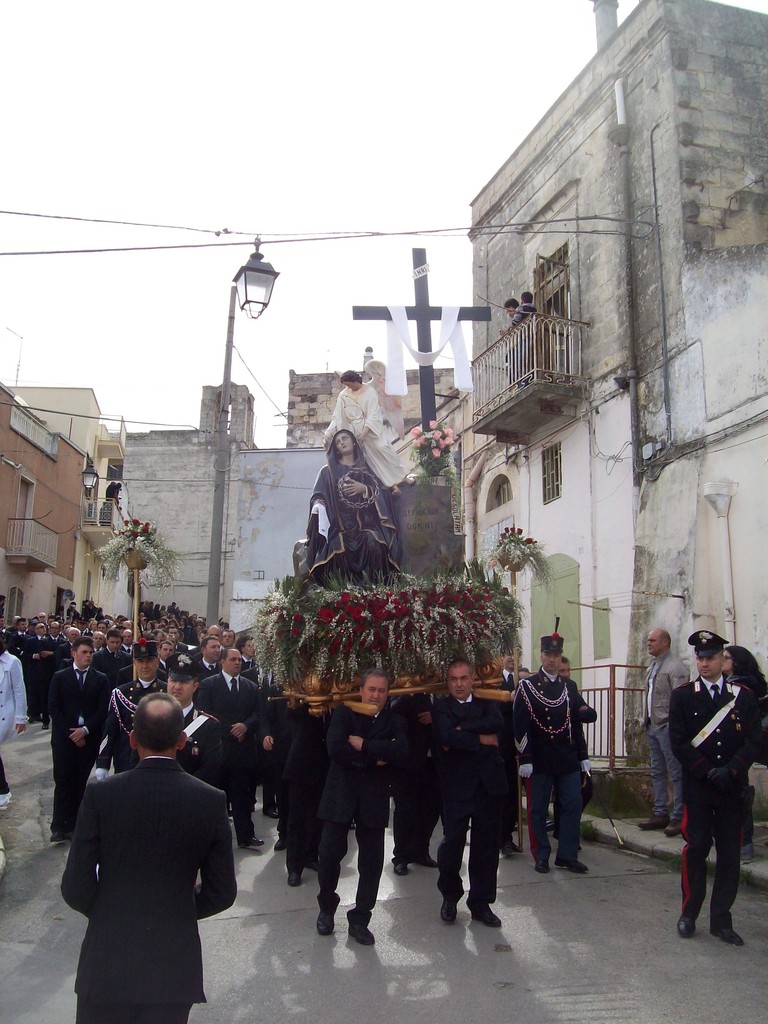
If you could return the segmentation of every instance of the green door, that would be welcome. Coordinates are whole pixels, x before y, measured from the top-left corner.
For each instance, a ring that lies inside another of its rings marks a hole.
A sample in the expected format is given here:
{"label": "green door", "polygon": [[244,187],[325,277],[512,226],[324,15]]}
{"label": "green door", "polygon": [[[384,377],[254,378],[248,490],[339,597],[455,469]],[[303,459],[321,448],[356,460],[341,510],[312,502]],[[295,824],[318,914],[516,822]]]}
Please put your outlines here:
{"label": "green door", "polygon": [[539,654],[540,636],[553,632],[556,616],[560,617],[559,632],[564,638],[564,653],[575,667],[581,664],[581,621],[579,599],[579,564],[569,556],[562,554],[554,554],[548,559],[553,571],[553,582],[548,588],[535,581],[532,588],[531,611],[531,635],[532,671],[539,667]]}

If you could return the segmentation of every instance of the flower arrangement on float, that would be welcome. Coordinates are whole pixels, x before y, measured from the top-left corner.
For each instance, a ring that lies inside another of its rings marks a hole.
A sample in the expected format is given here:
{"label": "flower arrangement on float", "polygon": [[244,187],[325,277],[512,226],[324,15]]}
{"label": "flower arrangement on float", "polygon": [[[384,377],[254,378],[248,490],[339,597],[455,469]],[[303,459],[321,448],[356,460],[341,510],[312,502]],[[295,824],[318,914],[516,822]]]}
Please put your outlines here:
{"label": "flower arrangement on float", "polygon": [[111,541],[96,551],[108,578],[117,580],[120,569],[125,565],[132,569],[146,570],[146,582],[157,587],[167,587],[177,578],[181,563],[180,555],[168,546],[154,524],[134,518],[129,518]]}
{"label": "flower arrangement on float", "polygon": [[393,678],[443,672],[450,658],[461,655],[479,662],[502,650],[510,650],[516,644],[522,620],[521,604],[504,588],[498,575],[486,580],[485,568],[475,561],[461,573],[443,573],[427,580],[403,574],[396,582],[365,587],[341,582],[336,586],[305,590],[292,576],[276,583],[258,615],[254,630],[258,664],[274,673],[276,682],[289,683],[314,675],[322,679],[351,681],[368,667],[383,666]]}
{"label": "flower arrangement on float", "polygon": [[551,569],[542,544],[531,537],[526,536],[521,528],[507,527],[501,533],[490,555],[489,566],[495,570],[499,567],[512,572],[518,572],[528,569],[537,580],[546,583],[551,581]]}
{"label": "flower arrangement on float", "polygon": [[455,439],[453,428],[433,419],[429,424],[429,430],[425,431],[419,425],[411,429],[412,445],[411,459],[418,465],[418,477],[432,479],[443,476],[453,480],[455,476],[452,449]]}

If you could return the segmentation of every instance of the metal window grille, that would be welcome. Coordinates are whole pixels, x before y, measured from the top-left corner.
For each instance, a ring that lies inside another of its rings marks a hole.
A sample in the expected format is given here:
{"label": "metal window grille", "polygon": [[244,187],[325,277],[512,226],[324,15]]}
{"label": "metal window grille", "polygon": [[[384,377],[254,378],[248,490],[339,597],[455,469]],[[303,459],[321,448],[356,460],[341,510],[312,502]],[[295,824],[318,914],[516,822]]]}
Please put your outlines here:
{"label": "metal window grille", "polygon": [[543,449],[542,454],[542,469],[543,503],[547,504],[561,497],[562,489],[562,475],[561,444],[558,442]]}

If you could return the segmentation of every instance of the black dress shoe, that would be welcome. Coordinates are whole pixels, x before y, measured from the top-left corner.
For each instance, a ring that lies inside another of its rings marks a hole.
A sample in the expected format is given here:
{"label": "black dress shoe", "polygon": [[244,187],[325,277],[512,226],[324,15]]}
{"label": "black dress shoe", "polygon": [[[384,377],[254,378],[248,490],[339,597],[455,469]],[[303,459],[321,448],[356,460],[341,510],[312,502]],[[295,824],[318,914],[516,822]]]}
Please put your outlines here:
{"label": "black dress shoe", "polygon": [[536,872],[541,873],[547,873],[550,871],[549,862],[544,859],[538,859],[535,863],[535,868]]}
{"label": "black dress shoe", "polygon": [[471,913],[472,919],[480,922],[489,927],[497,928],[501,927],[501,919],[491,910],[489,906],[484,906],[477,906],[472,908]]}
{"label": "black dress shoe", "polygon": [[242,849],[247,849],[255,851],[259,850],[264,844],[264,840],[258,838],[254,836],[250,840],[243,842],[238,842],[238,847]]}
{"label": "black dress shoe", "polygon": [[279,819],[279,810],[272,808],[269,809],[264,809],[262,812],[263,815],[273,819]]}
{"label": "black dress shoe", "polygon": [[455,901],[445,898],[441,906],[440,913],[441,920],[447,923],[454,923],[457,916],[457,905]]}
{"label": "black dress shoe", "polygon": [[403,876],[408,874],[408,866],[407,862],[403,861],[399,861],[394,863],[394,873],[399,876]]}
{"label": "black dress shoe", "polygon": [[318,915],[316,926],[317,932],[321,935],[326,936],[332,934],[334,930],[334,919],[332,914],[321,911]]}
{"label": "black dress shoe", "polygon": [[[727,926],[719,927],[710,926],[710,934],[720,939],[724,942],[736,946],[744,946],[744,941],[732,928]],[[678,932],[680,929],[680,923],[678,923]]]}
{"label": "black dress shoe", "polygon": [[565,868],[571,872],[583,874],[588,872],[588,867],[577,859],[567,859],[556,857],[555,864],[558,867]]}
{"label": "black dress shoe", "polygon": [[375,944],[375,938],[372,932],[366,926],[361,923],[349,922],[349,936],[362,945],[369,946]]}
{"label": "black dress shoe", "polygon": [[298,887],[301,883],[301,873],[294,871],[288,873],[287,884],[292,887]]}
{"label": "black dress shoe", "polygon": [[695,921],[688,916],[682,915],[677,922],[677,931],[679,936],[685,938],[692,937],[696,929]]}
{"label": "black dress shoe", "polygon": [[65,833],[61,830],[55,830],[51,832],[50,841],[52,843],[62,843],[66,841],[66,837]]}
{"label": "black dress shoe", "polygon": [[316,872],[319,870],[319,863],[317,860],[313,860],[306,863],[306,868]]}
{"label": "black dress shoe", "polygon": [[509,841],[501,846],[500,852],[504,857],[515,855],[513,854],[521,852],[520,848],[514,841]]}
{"label": "black dress shoe", "polygon": [[285,850],[287,847],[287,842],[283,837],[278,837],[278,838],[274,845],[274,850],[278,852]]}
{"label": "black dress shoe", "polygon": [[412,861],[412,863],[425,867],[430,868],[438,868],[438,862],[428,854],[423,857],[417,858]]}

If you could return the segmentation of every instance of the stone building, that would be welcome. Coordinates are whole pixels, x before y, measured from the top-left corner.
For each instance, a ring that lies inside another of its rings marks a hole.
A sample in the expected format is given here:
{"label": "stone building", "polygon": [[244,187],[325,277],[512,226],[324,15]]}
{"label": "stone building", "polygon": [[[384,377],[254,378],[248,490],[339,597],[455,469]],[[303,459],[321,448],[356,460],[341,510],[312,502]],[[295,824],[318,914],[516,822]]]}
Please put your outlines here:
{"label": "stone building", "polygon": [[531,616],[523,659],[535,659],[535,637],[552,629],[557,613],[573,664],[643,663],[645,635],[655,624],[669,628],[675,649],[687,656],[686,637],[695,628],[710,628],[756,652],[766,663],[768,583],[759,557],[766,531],[766,420],[768,416],[768,203],[765,174],[768,167],[768,17],[702,0],[642,0],[617,29],[616,0],[598,0],[598,52],[472,202],[475,292],[499,302],[530,287],[539,313],[499,339],[500,320],[475,326],[472,428],[464,440],[465,475],[475,470],[478,549],[489,548],[503,527],[514,523],[547,545],[557,580],[550,592],[520,581]]}
{"label": "stone building", "polygon": [[[166,542],[182,556],[182,566],[178,581],[165,591],[143,588],[142,597],[167,605],[173,601],[181,608],[202,615],[206,613],[216,448],[216,430],[219,413],[221,387],[205,386],[203,390],[199,430],[156,430],[127,433],[123,480],[129,493],[132,514],[156,523]],[[231,393],[230,434],[230,460],[225,507],[220,615],[227,620],[234,579],[234,549],[237,530],[237,505],[242,463],[236,453],[254,448],[254,418],[253,397],[246,386],[232,384]]]}

